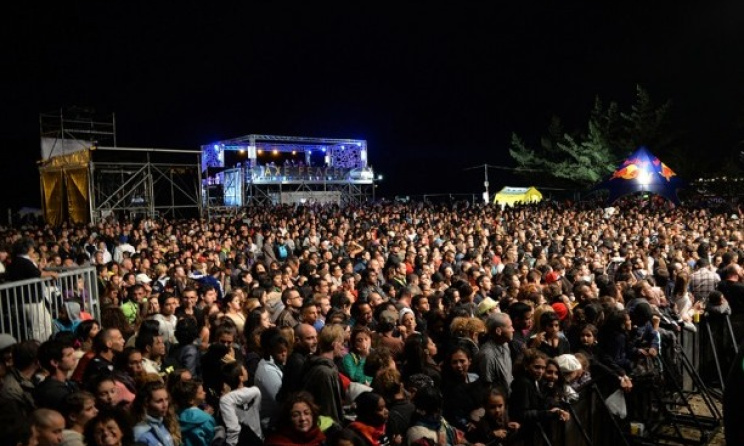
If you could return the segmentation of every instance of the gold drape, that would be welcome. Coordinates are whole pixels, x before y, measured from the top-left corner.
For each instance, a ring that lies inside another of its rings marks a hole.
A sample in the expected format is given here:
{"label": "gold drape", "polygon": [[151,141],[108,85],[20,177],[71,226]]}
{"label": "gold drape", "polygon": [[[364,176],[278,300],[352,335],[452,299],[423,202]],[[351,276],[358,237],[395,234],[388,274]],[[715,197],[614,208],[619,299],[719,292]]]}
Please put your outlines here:
{"label": "gold drape", "polygon": [[40,169],[42,182],[45,218],[48,224],[55,226],[61,224],[65,218],[65,209],[71,221],[78,223],[85,223],[89,221],[89,174],[90,150],[84,150],[69,154],[54,157],[46,162]]}
{"label": "gold drape", "polygon": [[69,218],[75,223],[86,223],[88,220],[89,207],[88,206],[88,185],[89,177],[87,168],[81,168],[65,171],[68,204]]}
{"label": "gold drape", "polygon": [[47,223],[54,226],[61,224],[63,218],[62,199],[63,191],[62,183],[63,171],[49,171],[41,173],[42,178],[44,201],[44,210]]}

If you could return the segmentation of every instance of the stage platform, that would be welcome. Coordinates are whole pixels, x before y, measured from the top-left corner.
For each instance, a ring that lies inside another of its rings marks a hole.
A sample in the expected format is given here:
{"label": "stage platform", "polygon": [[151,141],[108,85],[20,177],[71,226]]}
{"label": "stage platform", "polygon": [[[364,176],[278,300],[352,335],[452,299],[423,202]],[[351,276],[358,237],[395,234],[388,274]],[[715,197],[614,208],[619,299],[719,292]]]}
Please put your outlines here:
{"label": "stage platform", "polygon": [[375,183],[379,178],[367,163],[367,143],[363,140],[262,135],[249,135],[239,138],[215,142],[202,146],[203,199],[207,210],[219,207],[237,207],[267,204],[327,203],[348,204],[361,204],[374,199]]}

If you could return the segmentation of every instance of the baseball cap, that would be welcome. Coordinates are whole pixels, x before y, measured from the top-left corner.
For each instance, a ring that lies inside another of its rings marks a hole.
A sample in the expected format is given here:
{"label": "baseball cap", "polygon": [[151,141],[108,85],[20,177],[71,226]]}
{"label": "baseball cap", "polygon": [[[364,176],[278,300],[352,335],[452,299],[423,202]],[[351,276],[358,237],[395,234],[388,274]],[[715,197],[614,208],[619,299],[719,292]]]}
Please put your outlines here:
{"label": "baseball cap", "polygon": [[138,273],[135,278],[137,283],[143,284],[149,284],[153,280],[145,274],[143,273]]}
{"label": "baseball cap", "polygon": [[477,315],[483,315],[491,311],[495,308],[498,307],[498,303],[493,299],[489,297],[487,297],[481,301],[477,308]]}
{"label": "baseball cap", "polygon": [[554,271],[550,271],[552,272],[547,273],[544,280],[546,284],[550,284],[558,281],[560,278],[557,272]]}

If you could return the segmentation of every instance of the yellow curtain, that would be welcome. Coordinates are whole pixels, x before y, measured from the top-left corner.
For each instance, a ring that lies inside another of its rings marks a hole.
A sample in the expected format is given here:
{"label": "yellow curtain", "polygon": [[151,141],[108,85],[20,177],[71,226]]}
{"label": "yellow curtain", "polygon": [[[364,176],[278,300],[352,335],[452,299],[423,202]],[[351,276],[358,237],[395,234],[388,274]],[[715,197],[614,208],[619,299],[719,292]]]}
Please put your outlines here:
{"label": "yellow curtain", "polygon": [[55,171],[45,171],[41,172],[44,201],[44,209],[47,223],[54,226],[58,225],[62,223],[63,215],[62,209],[63,203],[63,195],[62,180],[63,172],[59,170]]}
{"label": "yellow curtain", "polygon": [[70,169],[65,171],[67,195],[69,217],[75,223],[87,223],[89,215],[88,200],[88,187],[89,176],[87,168],[78,168],[76,169]]}
{"label": "yellow curtain", "polygon": [[68,212],[69,218],[76,223],[85,223],[89,221],[89,196],[88,185],[90,180],[88,168],[90,161],[90,150],[84,150],[72,153],[54,157],[46,161],[40,171],[42,182],[45,217],[48,224],[55,226],[61,224],[65,216],[65,208]]}

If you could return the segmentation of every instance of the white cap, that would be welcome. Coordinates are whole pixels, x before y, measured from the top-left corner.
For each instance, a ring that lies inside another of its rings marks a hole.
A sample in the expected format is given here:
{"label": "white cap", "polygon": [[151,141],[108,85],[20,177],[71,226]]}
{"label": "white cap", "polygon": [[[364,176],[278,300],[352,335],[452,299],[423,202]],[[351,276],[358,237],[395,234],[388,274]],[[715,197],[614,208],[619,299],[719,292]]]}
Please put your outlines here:
{"label": "white cap", "polygon": [[555,362],[556,361],[562,373],[574,372],[582,369],[581,364],[575,356],[571,354],[564,354],[555,358]]}
{"label": "white cap", "polygon": [[8,334],[2,333],[4,334],[0,334],[0,350],[4,350],[9,347],[17,343],[17,340],[12,336]]}
{"label": "white cap", "polygon": [[136,275],[136,282],[142,284],[142,283],[147,284],[148,284],[153,280],[145,274],[144,273],[140,273]]}

